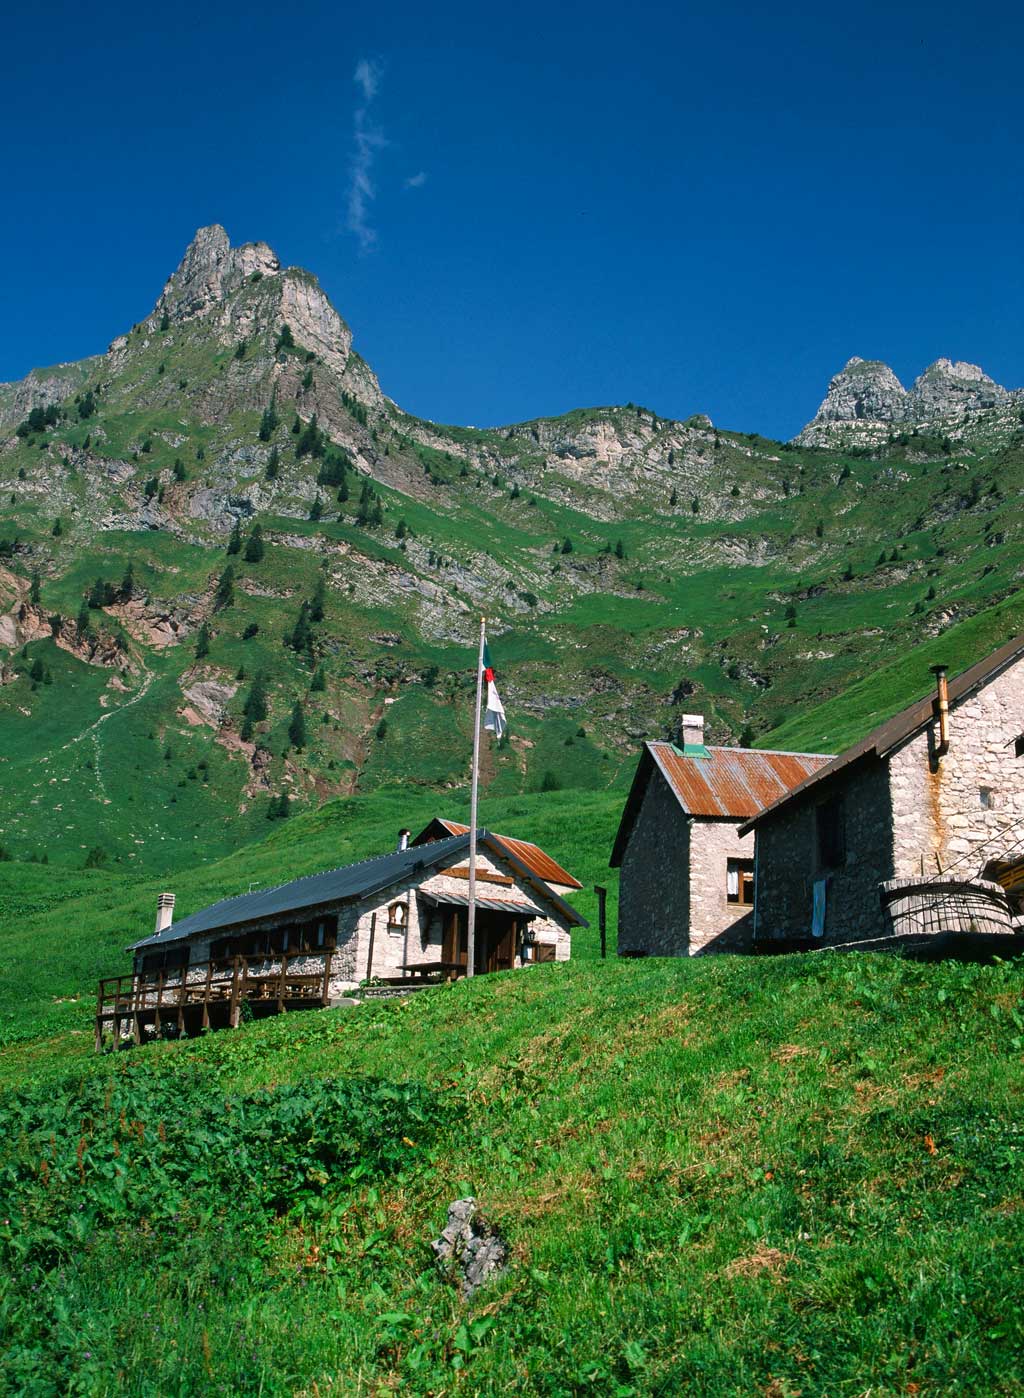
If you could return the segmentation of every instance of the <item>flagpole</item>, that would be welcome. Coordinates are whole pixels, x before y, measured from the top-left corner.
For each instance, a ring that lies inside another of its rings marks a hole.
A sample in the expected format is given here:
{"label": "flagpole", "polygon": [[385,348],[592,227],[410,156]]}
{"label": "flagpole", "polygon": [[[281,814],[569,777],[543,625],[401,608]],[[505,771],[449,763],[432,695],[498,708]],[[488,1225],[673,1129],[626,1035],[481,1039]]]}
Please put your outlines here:
{"label": "flagpole", "polygon": [[467,938],[467,977],[472,977],[475,973],[476,871],[479,764],[484,650],[485,646],[485,618],[481,616],[477,675],[471,783],[470,836],[468,891]]}

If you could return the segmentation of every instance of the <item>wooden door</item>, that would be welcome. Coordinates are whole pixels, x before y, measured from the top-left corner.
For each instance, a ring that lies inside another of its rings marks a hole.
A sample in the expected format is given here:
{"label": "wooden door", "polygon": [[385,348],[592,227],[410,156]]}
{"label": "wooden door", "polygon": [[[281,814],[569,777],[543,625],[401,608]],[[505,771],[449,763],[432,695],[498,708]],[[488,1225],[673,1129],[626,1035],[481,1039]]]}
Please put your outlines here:
{"label": "wooden door", "polygon": [[486,924],[486,945],[487,949],[486,968],[488,972],[511,969],[514,963],[516,939],[516,925],[513,919],[504,914],[490,916]]}
{"label": "wooden door", "polygon": [[442,948],[442,958],[445,963],[466,966],[468,942],[467,927],[467,913],[458,909],[451,909],[446,915]]}

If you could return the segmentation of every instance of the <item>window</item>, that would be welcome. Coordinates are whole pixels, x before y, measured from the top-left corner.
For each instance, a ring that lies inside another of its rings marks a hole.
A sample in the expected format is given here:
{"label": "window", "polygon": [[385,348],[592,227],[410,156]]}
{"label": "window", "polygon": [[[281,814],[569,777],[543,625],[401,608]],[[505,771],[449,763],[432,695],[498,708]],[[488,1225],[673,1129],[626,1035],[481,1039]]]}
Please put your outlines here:
{"label": "window", "polygon": [[819,865],[824,868],[837,868],[845,863],[846,856],[845,833],[845,817],[843,797],[836,796],[816,807],[816,820],[818,855]]}
{"label": "window", "polygon": [[727,862],[727,902],[751,907],[754,902],[754,861],[750,860],[729,858]]}
{"label": "window", "polygon": [[401,932],[405,930],[408,916],[408,908],[405,902],[393,902],[388,909],[388,930],[394,932]]}
{"label": "window", "polygon": [[979,789],[979,801],[981,809],[985,810],[992,809],[995,804],[993,790],[984,786]]}

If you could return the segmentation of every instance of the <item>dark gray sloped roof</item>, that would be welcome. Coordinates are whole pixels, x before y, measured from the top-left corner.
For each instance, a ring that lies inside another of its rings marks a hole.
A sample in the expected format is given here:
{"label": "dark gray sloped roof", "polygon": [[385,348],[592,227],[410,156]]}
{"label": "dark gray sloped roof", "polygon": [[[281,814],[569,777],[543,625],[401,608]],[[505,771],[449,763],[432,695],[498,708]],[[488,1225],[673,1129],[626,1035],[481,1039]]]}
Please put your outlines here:
{"label": "dark gray sloped roof", "polygon": [[[470,838],[468,833],[418,846],[414,846],[265,889],[225,899],[176,922],[169,927],[128,946],[127,950],[169,945],[204,932],[224,929],[292,912],[351,901],[381,891],[419,871],[447,863],[469,850]],[[587,926],[587,921],[487,830],[478,832],[478,847],[487,846],[494,855],[510,864],[574,925]]]}
{"label": "dark gray sloped roof", "polygon": [[[262,889],[222,900],[179,921],[157,934],[153,934],[131,945],[130,950],[172,943],[201,933],[259,920],[279,914],[357,899],[385,888],[414,872],[445,862],[469,848],[469,835],[434,842],[428,846],[411,847],[295,880],[269,889]],[[480,831],[481,842],[488,832]]]}

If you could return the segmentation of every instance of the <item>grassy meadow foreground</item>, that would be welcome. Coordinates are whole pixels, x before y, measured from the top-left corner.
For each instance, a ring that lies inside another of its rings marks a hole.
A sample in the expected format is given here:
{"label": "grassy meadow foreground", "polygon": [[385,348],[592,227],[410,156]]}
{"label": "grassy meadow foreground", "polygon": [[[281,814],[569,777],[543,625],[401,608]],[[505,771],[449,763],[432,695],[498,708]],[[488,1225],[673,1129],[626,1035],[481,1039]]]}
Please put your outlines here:
{"label": "grassy meadow foreground", "polygon": [[[553,1395],[1019,1393],[1024,1382],[1024,1138],[1020,1125],[1024,976],[1018,964],[924,966],[878,956],[578,962],[503,974],[358,1008],[291,1015],[211,1036],[68,1062],[42,1042],[12,1046],[23,1081],[0,1096],[0,1253],[8,1281],[0,1300],[0,1391],[21,1394],[536,1394]],[[452,1199],[472,1192],[511,1245],[509,1272],[465,1306],[429,1253]]]}

